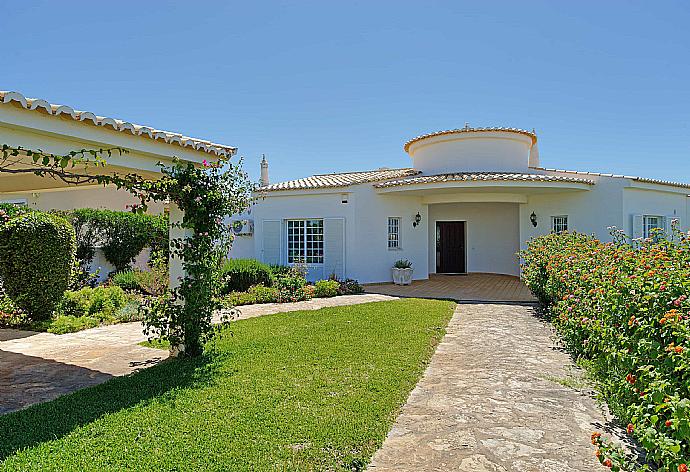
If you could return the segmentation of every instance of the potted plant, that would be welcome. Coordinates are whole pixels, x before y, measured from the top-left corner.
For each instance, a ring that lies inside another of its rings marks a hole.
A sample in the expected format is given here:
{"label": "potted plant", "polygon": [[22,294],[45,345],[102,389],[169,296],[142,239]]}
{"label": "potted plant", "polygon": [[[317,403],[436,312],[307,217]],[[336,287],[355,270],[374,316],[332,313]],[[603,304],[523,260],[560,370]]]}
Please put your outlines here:
{"label": "potted plant", "polygon": [[412,280],[413,269],[410,261],[408,260],[400,259],[394,263],[392,270],[393,283],[397,285],[410,285]]}

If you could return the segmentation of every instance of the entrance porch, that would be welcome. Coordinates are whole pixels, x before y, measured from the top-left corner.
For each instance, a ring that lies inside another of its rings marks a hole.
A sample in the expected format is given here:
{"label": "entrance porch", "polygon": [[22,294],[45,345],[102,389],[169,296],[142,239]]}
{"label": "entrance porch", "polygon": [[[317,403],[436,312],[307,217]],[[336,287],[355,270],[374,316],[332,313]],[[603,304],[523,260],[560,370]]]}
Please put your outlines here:
{"label": "entrance porch", "polygon": [[428,280],[416,280],[407,286],[399,286],[391,283],[369,284],[365,285],[365,292],[403,297],[450,299],[463,302],[471,301],[521,303],[531,303],[536,301],[522,281],[517,277],[508,275],[479,273],[471,273],[466,275],[449,275],[431,274]]}

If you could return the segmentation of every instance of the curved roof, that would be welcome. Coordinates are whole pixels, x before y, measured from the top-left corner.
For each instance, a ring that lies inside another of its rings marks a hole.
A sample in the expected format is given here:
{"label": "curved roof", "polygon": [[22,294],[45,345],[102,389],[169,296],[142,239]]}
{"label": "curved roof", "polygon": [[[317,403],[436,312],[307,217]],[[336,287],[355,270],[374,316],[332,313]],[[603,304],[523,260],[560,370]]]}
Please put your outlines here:
{"label": "curved roof", "polygon": [[366,171],[344,173],[322,174],[294,180],[272,184],[261,187],[256,191],[305,190],[313,189],[345,187],[364,183],[373,182],[391,179],[397,179],[408,176],[417,175],[419,171],[409,168],[404,168],[400,169],[381,169]]}
{"label": "curved roof", "polygon": [[409,148],[413,143],[431,137],[451,134],[462,133],[485,132],[510,132],[525,135],[531,138],[533,143],[537,142],[537,137],[535,133],[523,129],[503,127],[486,127],[472,128],[466,125],[464,128],[439,131],[431,133],[420,135],[409,140],[404,145],[404,151],[408,152]]}
{"label": "curved roof", "polygon": [[593,181],[587,179],[540,174],[507,173],[489,172],[470,172],[468,173],[452,173],[422,176],[416,176],[383,182],[373,185],[377,188],[386,188],[399,186],[449,182],[474,182],[493,181],[516,182],[552,182],[575,183],[594,185]]}
{"label": "curved roof", "polygon": [[232,157],[238,150],[234,147],[196,138],[185,136],[181,134],[152,128],[108,117],[98,116],[91,112],[75,110],[69,106],[49,103],[45,100],[25,97],[20,92],[6,91],[0,91],[0,104],[15,104],[25,109],[43,113],[57,118],[65,116],[79,122],[87,123],[96,126],[107,127],[113,130],[181,146],[219,156]]}

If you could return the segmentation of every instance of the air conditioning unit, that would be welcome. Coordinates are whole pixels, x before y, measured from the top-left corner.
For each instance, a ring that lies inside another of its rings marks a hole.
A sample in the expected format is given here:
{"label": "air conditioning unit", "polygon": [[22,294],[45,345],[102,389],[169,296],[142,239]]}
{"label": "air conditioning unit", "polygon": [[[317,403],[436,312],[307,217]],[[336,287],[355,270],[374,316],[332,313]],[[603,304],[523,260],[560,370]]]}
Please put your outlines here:
{"label": "air conditioning unit", "polygon": [[240,236],[245,236],[253,234],[254,226],[253,220],[247,219],[238,219],[231,221],[231,227],[234,234]]}

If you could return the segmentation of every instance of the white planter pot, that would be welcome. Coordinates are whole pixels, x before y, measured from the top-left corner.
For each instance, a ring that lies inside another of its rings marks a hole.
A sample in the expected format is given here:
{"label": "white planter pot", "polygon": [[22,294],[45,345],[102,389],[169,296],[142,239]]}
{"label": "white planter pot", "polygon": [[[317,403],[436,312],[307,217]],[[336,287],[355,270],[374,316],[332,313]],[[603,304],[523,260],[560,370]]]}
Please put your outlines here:
{"label": "white planter pot", "polygon": [[392,268],[392,273],[393,283],[397,285],[410,285],[412,280],[413,270],[412,268]]}

